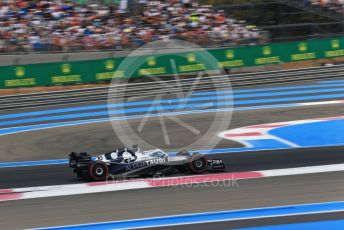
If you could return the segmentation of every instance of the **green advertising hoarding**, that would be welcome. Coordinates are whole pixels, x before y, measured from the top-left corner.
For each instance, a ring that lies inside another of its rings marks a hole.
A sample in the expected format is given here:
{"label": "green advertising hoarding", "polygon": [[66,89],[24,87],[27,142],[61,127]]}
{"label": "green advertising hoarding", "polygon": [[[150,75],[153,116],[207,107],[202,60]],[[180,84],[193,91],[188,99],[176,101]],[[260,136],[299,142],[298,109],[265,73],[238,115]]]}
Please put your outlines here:
{"label": "green advertising hoarding", "polygon": [[[54,85],[97,82],[102,81],[108,81],[113,78],[118,79],[122,79],[130,77],[141,77],[180,74],[220,68],[233,68],[285,63],[290,62],[317,59],[332,58],[344,56],[344,37],[334,37],[336,38],[319,39],[297,42],[275,43],[264,45],[227,48],[211,49],[207,51],[200,51],[170,54],[138,56],[134,56],[95,60],[51,63],[9,66],[4,66],[0,67],[0,88],[5,88]],[[215,59],[209,57],[210,53]]]}

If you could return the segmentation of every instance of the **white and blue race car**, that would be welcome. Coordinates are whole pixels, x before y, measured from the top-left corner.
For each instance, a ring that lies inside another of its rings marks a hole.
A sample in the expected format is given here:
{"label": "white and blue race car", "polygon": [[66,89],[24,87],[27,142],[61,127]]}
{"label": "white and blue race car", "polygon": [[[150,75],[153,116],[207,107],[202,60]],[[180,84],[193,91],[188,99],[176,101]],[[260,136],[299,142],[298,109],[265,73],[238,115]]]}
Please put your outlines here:
{"label": "white and blue race car", "polygon": [[72,152],[69,156],[69,165],[77,175],[78,178],[98,180],[106,180],[110,174],[112,178],[142,177],[145,176],[152,176],[156,174],[164,175],[178,172],[200,174],[206,171],[221,171],[225,169],[225,166],[222,160],[216,159],[208,160],[204,155],[197,153],[191,153],[187,151],[181,151],[174,155],[170,155],[160,149],[156,149],[147,151],[141,151],[136,145],[132,148],[120,148],[110,152],[93,157],[87,153],[78,153]]}

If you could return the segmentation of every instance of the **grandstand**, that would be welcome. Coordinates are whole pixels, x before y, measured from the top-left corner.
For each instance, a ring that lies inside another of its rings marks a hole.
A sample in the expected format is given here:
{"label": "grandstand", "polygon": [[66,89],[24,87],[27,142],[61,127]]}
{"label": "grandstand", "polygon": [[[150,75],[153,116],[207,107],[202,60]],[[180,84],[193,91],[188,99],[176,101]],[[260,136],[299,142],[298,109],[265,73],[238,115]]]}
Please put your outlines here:
{"label": "grandstand", "polygon": [[45,1],[41,0],[35,1],[19,0],[21,1],[8,0],[0,2],[0,53],[16,52],[49,51],[107,50],[118,49],[130,49],[138,47],[148,42],[163,39],[176,38],[194,42],[204,46],[218,45],[258,44],[266,41],[265,34],[256,28],[241,22],[229,16],[225,16],[223,10],[216,10],[210,5],[201,5],[195,1],[186,0],[182,1],[175,0],[163,1],[137,1],[133,9],[131,1],[94,1]]}
{"label": "grandstand", "polygon": [[152,41],[171,39],[180,39],[192,42],[205,47],[248,45],[262,44],[272,41],[281,41],[298,40],[342,34],[344,33],[344,14],[343,10],[344,0],[182,0],[68,0],[45,1],[41,0],[22,0],[18,1],[9,0],[0,2],[0,53],[58,52],[66,52],[104,50],[120,50],[133,49]]}

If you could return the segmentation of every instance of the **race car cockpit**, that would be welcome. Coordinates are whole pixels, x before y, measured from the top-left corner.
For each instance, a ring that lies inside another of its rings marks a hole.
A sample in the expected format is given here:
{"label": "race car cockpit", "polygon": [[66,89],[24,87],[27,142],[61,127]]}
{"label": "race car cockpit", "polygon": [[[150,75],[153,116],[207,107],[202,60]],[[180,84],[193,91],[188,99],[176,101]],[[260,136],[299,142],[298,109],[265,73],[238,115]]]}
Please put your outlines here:
{"label": "race car cockpit", "polygon": [[104,154],[105,158],[110,161],[119,163],[121,162],[128,163],[133,162],[137,159],[137,155],[132,150],[125,148],[120,148],[122,149],[117,149],[114,151]]}
{"label": "race car cockpit", "polygon": [[[115,163],[131,163],[137,161],[150,159],[157,158],[163,158],[168,156],[168,154],[163,151],[159,149],[157,149],[146,151],[141,152],[139,148],[127,149],[129,148],[120,148],[108,153],[103,154],[105,155],[98,156],[98,160],[104,160],[109,161]],[[106,159],[101,159],[104,158]]]}

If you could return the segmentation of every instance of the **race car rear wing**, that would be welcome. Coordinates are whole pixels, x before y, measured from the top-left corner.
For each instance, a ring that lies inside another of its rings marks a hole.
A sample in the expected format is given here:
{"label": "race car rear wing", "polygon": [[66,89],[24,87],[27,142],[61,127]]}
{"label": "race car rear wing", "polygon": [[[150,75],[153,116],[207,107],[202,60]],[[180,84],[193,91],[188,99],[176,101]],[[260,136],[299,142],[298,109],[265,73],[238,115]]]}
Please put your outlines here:
{"label": "race car rear wing", "polygon": [[85,152],[80,153],[72,152],[73,153],[69,154],[69,166],[72,168],[77,168],[88,167],[88,166],[92,160],[92,157]]}

